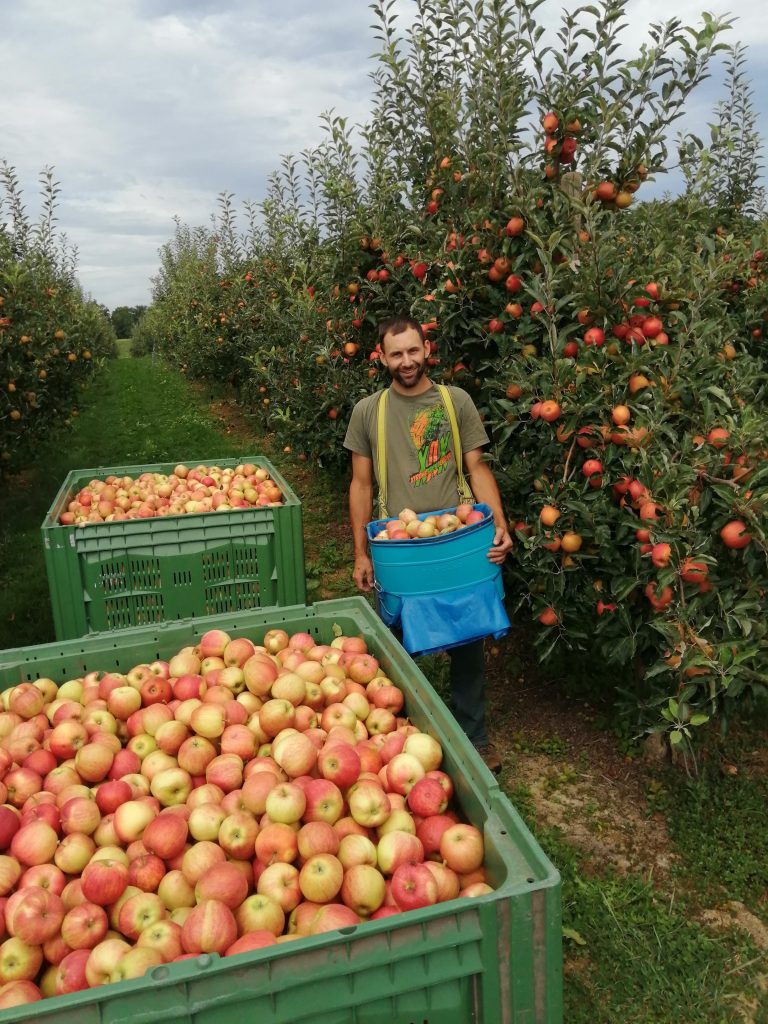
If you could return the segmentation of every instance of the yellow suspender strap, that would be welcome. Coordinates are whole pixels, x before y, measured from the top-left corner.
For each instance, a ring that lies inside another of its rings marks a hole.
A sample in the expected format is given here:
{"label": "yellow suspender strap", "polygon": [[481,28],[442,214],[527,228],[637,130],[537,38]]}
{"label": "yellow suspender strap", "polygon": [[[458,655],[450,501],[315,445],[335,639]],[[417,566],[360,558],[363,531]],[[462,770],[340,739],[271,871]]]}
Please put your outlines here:
{"label": "yellow suspender strap", "polygon": [[[390,517],[386,506],[387,488],[386,455],[386,412],[388,396],[388,389],[381,393],[377,408],[377,466],[379,519]],[[463,470],[463,454],[454,405],[447,387],[438,384],[438,389],[449,419],[452,435],[453,447],[456,464],[458,493],[461,501],[473,503],[474,497]]]}
{"label": "yellow suspender strap", "polygon": [[386,466],[386,454],[385,450],[386,444],[385,436],[386,420],[386,409],[388,397],[388,389],[381,393],[377,408],[377,463],[379,519],[389,518],[386,506],[386,487],[387,483]]}
{"label": "yellow suspender strap", "polygon": [[448,388],[444,385],[438,385],[442,400],[448,415],[452,433],[453,445],[457,474],[457,485],[460,498],[463,502],[474,502],[474,496],[463,472],[463,455],[455,410]]}

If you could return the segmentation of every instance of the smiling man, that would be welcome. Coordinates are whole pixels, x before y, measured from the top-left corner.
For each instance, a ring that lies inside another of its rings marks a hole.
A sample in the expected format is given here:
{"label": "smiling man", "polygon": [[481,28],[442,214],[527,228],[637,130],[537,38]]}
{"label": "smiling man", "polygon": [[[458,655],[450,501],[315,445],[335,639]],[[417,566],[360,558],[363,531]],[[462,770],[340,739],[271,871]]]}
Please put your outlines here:
{"label": "smiling man", "polygon": [[[440,391],[426,374],[430,346],[419,323],[405,315],[386,320],[379,325],[380,359],[391,377],[391,386],[359,401],[353,410],[343,445],[352,453],[352,479],[348,496],[355,554],[353,577],[357,588],[367,593],[375,582],[365,527],[373,519],[374,491],[379,491],[377,434],[379,404],[386,393],[386,493],[389,516],[407,507],[418,513],[454,507],[462,501],[450,419]],[[468,478],[475,501],[487,504],[493,512],[496,533],[487,557],[494,563],[502,563],[512,545],[496,480],[483,458],[483,447],[490,442],[471,397],[459,387],[448,388],[458,427],[463,471]],[[494,772],[501,766],[489,743],[485,720],[483,639],[450,649],[452,700],[457,720]]]}

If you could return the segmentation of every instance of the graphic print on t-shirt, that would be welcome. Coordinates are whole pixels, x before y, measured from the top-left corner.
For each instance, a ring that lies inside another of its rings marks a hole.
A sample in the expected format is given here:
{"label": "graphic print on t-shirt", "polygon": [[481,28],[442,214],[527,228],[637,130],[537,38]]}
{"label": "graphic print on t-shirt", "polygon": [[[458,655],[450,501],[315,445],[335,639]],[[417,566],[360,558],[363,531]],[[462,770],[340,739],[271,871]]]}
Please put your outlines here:
{"label": "graphic print on t-shirt", "polygon": [[423,486],[437,476],[447,471],[453,462],[453,454],[449,447],[451,432],[446,412],[442,404],[417,411],[410,425],[410,435],[418,456],[419,470],[410,476],[410,485],[416,487]]}

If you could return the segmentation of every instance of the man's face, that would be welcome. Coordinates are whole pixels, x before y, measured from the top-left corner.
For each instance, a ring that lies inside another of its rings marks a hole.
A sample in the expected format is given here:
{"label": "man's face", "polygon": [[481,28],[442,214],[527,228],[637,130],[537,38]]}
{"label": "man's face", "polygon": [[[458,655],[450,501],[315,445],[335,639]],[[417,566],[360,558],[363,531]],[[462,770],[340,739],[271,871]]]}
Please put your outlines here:
{"label": "man's face", "polygon": [[413,328],[408,328],[399,334],[387,333],[381,341],[381,361],[395,381],[405,390],[410,390],[418,386],[425,372],[428,353],[428,343],[423,342],[418,332]]}

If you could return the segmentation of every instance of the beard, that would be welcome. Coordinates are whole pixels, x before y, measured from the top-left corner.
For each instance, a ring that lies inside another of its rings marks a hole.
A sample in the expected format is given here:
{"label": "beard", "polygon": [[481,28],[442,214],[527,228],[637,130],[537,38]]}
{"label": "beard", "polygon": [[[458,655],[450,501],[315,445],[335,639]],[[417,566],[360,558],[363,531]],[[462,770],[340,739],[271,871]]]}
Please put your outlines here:
{"label": "beard", "polygon": [[406,389],[410,389],[416,386],[424,376],[426,371],[426,366],[424,362],[417,367],[408,376],[404,376],[401,370],[390,371],[390,377],[398,382],[400,386]]}

